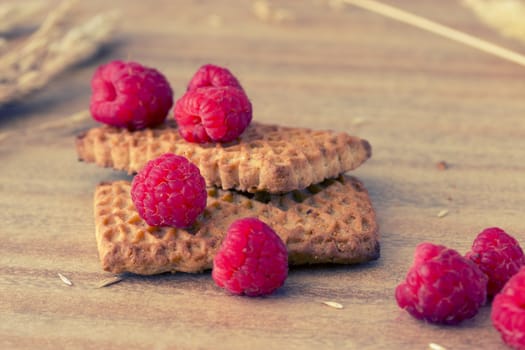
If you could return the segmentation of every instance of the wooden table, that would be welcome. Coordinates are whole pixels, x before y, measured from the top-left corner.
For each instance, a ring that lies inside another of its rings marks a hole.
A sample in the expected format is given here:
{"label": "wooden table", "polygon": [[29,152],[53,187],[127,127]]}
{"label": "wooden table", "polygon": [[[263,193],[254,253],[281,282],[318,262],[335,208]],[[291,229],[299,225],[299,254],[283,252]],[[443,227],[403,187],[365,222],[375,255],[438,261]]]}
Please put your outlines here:
{"label": "wooden table", "polygon": [[[410,266],[415,245],[426,240],[465,252],[478,232],[488,226],[500,226],[525,243],[523,208],[525,201],[525,68],[409,26],[351,6],[335,9],[322,0],[273,2],[294,17],[284,21],[262,21],[254,15],[251,1],[93,1],[78,4],[85,13],[118,7],[123,15],[116,42],[96,58],[69,70],[38,93],[0,110],[0,195],[0,348],[59,348],[216,349],[427,349],[432,342],[449,349],[506,349],[490,321],[490,305],[484,306],[475,318],[456,327],[434,326],[414,319],[396,306],[394,290]],[[135,60],[160,69],[172,83],[176,97],[180,97],[190,76],[202,64],[211,62],[229,67],[240,79],[252,100],[257,121],[345,131],[368,139],[373,147],[373,158],[355,172],[369,190],[380,224],[382,257],[376,262],[359,266],[328,266],[291,269],[286,285],[272,296],[262,298],[232,297],[215,286],[209,273],[164,275],[152,277],[128,276],[119,284],[99,289],[94,287],[109,275],[100,268],[94,236],[93,191],[98,182],[126,178],[125,174],[76,161],[74,135],[97,124],[89,119],[64,123],[65,118],[88,107],[90,93],[89,80],[97,65],[115,58]],[[457,1],[426,1],[393,0],[389,3],[522,52],[525,47],[490,30]],[[344,305],[343,309],[328,308],[322,301],[334,301]],[[64,284],[56,273],[68,276],[74,286]],[[438,171],[436,163],[443,160],[450,168]],[[437,217],[441,210],[448,210],[448,216]]]}

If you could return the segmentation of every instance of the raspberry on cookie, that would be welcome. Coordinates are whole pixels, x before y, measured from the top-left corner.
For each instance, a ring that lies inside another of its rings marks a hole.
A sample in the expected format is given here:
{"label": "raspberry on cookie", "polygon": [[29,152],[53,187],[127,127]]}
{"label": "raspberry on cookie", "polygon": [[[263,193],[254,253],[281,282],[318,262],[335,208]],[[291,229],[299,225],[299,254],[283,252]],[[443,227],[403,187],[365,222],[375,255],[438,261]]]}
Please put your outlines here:
{"label": "raspberry on cookie", "polygon": [[245,93],[241,90],[234,87],[224,86],[222,87],[205,87],[187,91],[175,104],[174,115],[177,122],[180,135],[188,142],[202,143],[213,142],[229,142],[234,140],[241,135],[251,122],[252,118],[252,105]]}
{"label": "raspberry on cookie", "polygon": [[106,124],[131,130],[138,130],[159,125],[164,121],[173,104],[173,92],[167,79],[156,69],[146,67],[136,62],[127,62],[116,60],[100,66],[95,72],[91,82],[92,93],[90,103],[90,110],[94,119]]}
{"label": "raspberry on cookie", "polygon": [[131,190],[131,198],[140,216],[151,226],[172,226],[182,228],[191,226],[199,215],[203,212],[207,201],[207,194],[205,181],[197,167],[185,158],[171,153],[167,153],[148,162],[140,172],[133,179]]}
{"label": "raspberry on cookie", "polygon": [[285,283],[288,272],[288,260],[287,249],[283,241],[267,224],[256,218],[237,219],[229,228],[220,248],[213,260],[212,276],[217,285],[235,294],[243,294],[249,296],[260,296],[270,294]]}

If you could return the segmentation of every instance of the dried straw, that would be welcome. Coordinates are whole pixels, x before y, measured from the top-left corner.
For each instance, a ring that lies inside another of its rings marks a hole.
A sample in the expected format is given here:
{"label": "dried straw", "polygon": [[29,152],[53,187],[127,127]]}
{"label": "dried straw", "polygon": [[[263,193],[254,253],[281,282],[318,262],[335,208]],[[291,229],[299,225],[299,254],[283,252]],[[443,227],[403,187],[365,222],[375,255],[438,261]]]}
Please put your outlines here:
{"label": "dried straw", "polygon": [[525,42],[525,1],[515,0],[463,0],[464,5],[469,8],[479,17],[481,21],[499,31],[502,35]]}
{"label": "dried straw", "polygon": [[26,24],[33,19],[35,15],[41,11],[44,7],[44,1],[32,1],[34,2],[10,3],[6,3],[0,4],[0,33],[8,33],[20,26]]}
{"label": "dried straw", "polygon": [[77,0],[65,0],[48,15],[38,30],[31,34],[19,48],[11,50],[0,58],[0,105],[10,102],[43,87],[54,77],[74,64],[86,59],[96,53],[101,46],[109,41],[116,27],[117,13],[113,12],[99,14],[81,23],[70,23],[72,7]]}
{"label": "dried straw", "polygon": [[293,21],[295,18],[294,14],[290,11],[286,9],[274,6],[265,0],[257,0],[252,3],[252,10],[255,16],[260,20],[266,22],[271,22],[278,23],[282,22]]}
{"label": "dried straw", "polygon": [[359,7],[389,18],[427,31],[474,48],[520,65],[525,66],[525,55],[513,51],[497,45],[477,37],[449,27],[442,25],[438,23],[393,6],[374,0],[343,0],[345,3]]}

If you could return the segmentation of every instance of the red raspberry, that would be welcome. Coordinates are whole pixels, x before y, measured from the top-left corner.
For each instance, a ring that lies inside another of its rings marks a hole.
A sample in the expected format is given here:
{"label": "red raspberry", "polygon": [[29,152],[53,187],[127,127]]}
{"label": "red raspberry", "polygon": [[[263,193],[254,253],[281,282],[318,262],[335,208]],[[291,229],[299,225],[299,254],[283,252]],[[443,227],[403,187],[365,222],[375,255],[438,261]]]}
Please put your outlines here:
{"label": "red raspberry", "polygon": [[125,62],[116,60],[101,66],[96,70],[91,82],[92,92],[90,107],[91,114],[95,120],[114,126],[127,128],[132,131],[161,124],[165,119],[173,103],[173,92],[166,78],[158,71],[135,62]]}
{"label": "red raspberry", "polygon": [[521,268],[513,277],[512,276],[503,288],[500,293],[495,296],[492,305],[491,319],[494,326],[500,333],[504,342],[511,347],[515,349],[525,349],[525,268]]}
{"label": "red raspberry", "polygon": [[456,251],[441,245],[435,245],[431,243],[421,243],[416,248],[413,265],[407,273],[406,280],[397,286],[395,294],[398,305],[409,312],[413,316],[418,319],[422,319],[432,323],[447,324],[456,324],[466,319],[472,318],[486,301],[486,294],[487,276],[474,264],[462,256]]}
{"label": "red raspberry", "polygon": [[141,217],[151,226],[162,226],[189,227],[203,211],[206,205],[207,195],[205,180],[201,175],[199,169],[185,158],[171,153],[167,153],[148,162],[134,178],[132,182],[131,197]]}
{"label": "red raspberry", "polygon": [[222,87],[227,86],[234,87],[238,88],[242,90],[242,87],[237,79],[228,69],[219,66],[208,64],[200,67],[194,75],[191,80],[188,86],[187,90],[194,90],[198,88],[207,87]]}
{"label": "red raspberry", "polygon": [[284,284],[288,271],[288,259],[286,246],[280,238],[268,225],[256,218],[244,218],[236,221],[230,226],[219,250],[214,258],[212,276],[217,285],[235,294],[244,294],[250,296],[268,295]]}
{"label": "red raspberry", "polygon": [[208,87],[188,91],[176,102],[174,115],[178,125],[179,132],[184,139],[190,142],[202,143],[211,142],[228,142],[237,138],[247,127],[252,119],[252,107],[250,102],[246,95],[242,90],[232,87]]}
{"label": "red raspberry", "polygon": [[488,296],[494,296],[502,289],[504,285],[525,263],[525,257],[522,249],[516,239],[511,236],[501,229],[496,227],[486,229],[479,234],[474,241],[471,250],[467,252],[466,257],[475,263],[489,277],[487,291]]}

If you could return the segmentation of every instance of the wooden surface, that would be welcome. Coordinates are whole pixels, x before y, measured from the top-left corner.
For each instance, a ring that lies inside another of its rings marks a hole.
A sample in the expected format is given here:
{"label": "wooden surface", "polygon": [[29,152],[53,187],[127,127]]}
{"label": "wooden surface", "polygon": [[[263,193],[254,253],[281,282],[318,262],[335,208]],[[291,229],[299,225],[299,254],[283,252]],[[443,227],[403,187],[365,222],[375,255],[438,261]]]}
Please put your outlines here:
{"label": "wooden surface", "polygon": [[[424,240],[443,244],[465,253],[478,231],[489,226],[500,226],[525,243],[523,208],[525,201],[525,68],[425,32],[356,8],[332,9],[325,0],[275,2],[294,16],[293,20],[281,23],[260,21],[252,12],[252,1],[83,1],[79,9],[85,13],[120,7],[123,17],[116,41],[98,57],[73,68],[52,82],[46,89],[0,111],[0,319],[0,348],[59,348],[214,349],[427,349],[432,341],[448,349],[506,349],[490,322],[490,305],[484,306],[475,318],[457,327],[434,326],[415,320],[395,305],[394,290],[410,266],[415,245]],[[120,283],[100,290],[93,287],[108,275],[100,269],[94,237],[93,192],[98,182],[126,178],[125,174],[76,161],[74,135],[97,124],[91,120],[63,123],[64,118],[88,107],[90,78],[97,65],[114,58],[133,59],[164,71],[179,98],[190,76],[202,64],[209,62],[227,66],[239,77],[252,100],[256,120],[315,128],[343,130],[370,140],[374,157],[355,172],[369,190],[381,228],[382,257],[376,262],[356,267],[332,266],[292,269],[284,287],[270,297],[253,299],[229,295],[215,286],[209,273],[165,275],[145,278],[130,276]],[[388,3],[522,52],[525,47],[485,27],[460,2],[392,0]],[[336,301],[345,307],[340,310],[325,306],[322,301]],[[75,284],[67,287],[57,276],[60,271]],[[444,159],[450,166],[446,171],[438,171],[436,163]],[[436,216],[444,208],[450,212],[443,219]]]}

